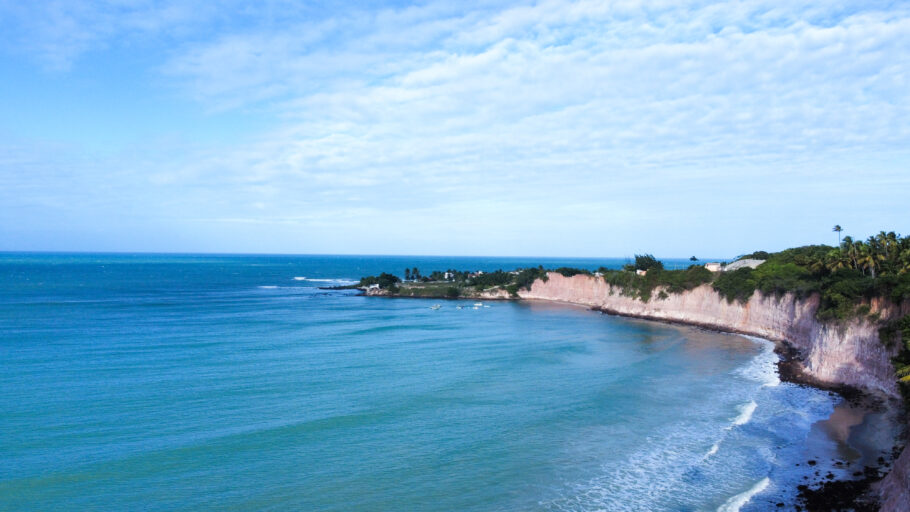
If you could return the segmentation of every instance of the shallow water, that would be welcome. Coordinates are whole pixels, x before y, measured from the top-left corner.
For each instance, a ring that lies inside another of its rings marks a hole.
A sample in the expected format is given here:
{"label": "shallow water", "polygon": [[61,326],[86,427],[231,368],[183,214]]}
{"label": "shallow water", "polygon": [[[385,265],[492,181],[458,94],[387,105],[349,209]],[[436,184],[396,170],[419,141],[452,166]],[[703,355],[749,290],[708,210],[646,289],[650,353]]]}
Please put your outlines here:
{"label": "shallow water", "polygon": [[[456,308],[474,301],[443,301],[439,310],[428,309],[437,300],[364,298],[349,292],[317,289],[364,275],[418,266],[423,270],[510,268],[538,263],[530,260],[449,258],[54,255],[0,254],[0,454],[0,509],[287,510],[763,510],[776,501],[789,499],[804,473],[794,464],[807,458],[807,449],[835,452],[835,441],[810,434],[813,424],[830,414],[837,399],[825,392],[778,382],[769,343],[740,336],[606,316],[580,308],[539,303],[488,302],[489,308]],[[621,260],[550,261],[547,266],[619,266]]]}

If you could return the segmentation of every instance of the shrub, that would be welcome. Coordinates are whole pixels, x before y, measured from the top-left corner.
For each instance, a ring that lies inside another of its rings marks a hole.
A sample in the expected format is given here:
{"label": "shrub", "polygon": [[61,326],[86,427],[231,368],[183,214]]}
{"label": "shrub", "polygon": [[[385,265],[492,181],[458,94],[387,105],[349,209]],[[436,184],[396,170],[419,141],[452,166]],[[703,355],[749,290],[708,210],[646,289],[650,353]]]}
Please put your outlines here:
{"label": "shrub", "polygon": [[644,277],[628,271],[620,271],[605,269],[600,270],[603,274],[606,282],[621,289],[622,295],[639,299],[645,302],[649,301],[654,290],[659,287],[663,287],[657,298],[668,298],[668,293],[681,293],[711,281],[712,273],[700,265],[693,265],[684,270],[663,270],[659,268],[652,268]]}
{"label": "shrub", "polygon": [[561,267],[554,270],[554,272],[558,273],[566,277],[570,277],[581,274],[586,275],[593,275],[590,271],[583,269],[574,268],[568,267]]}
{"label": "shrub", "polygon": [[378,284],[381,289],[390,289],[396,286],[394,285],[402,281],[397,276],[384,272],[377,276],[370,276],[361,278],[360,283],[360,287],[366,287],[373,284]]}
{"label": "shrub", "polygon": [[721,273],[713,282],[713,289],[726,299],[729,302],[738,301],[745,303],[750,299],[756,288],[756,283],[753,277],[753,269],[748,267],[744,267],[733,271]]}
{"label": "shrub", "polygon": [[469,279],[469,285],[475,286],[481,288],[505,285],[511,282],[513,277],[509,272],[505,272],[501,270],[497,270],[497,271],[481,274]]}
{"label": "shrub", "polygon": [[741,256],[737,260],[747,259],[751,259],[766,260],[770,258],[770,254],[765,251],[756,251],[753,253]]}
{"label": "shrub", "polygon": [[652,255],[650,254],[646,254],[640,255],[636,254],[635,259],[634,270],[643,270],[662,269],[664,268],[663,264]]}
{"label": "shrub", "polygon": [[533,268],[523,269],[514,277],[512,281],[516,288],[514,296],[516,294],[518,289],[529,289],[535,280],[539,278],[544,281],[547,281],[548,277],[542,267]]}
{"label": "shrub", "polygon": [[774,293],[780,295],[790,291],[800,297],[804,297],[811,293],[818,290],[818,286],[807,269],[794,263],[781,263],[774,261],[769,261],[757,267],[752,274],[758,289],[767,294]]}

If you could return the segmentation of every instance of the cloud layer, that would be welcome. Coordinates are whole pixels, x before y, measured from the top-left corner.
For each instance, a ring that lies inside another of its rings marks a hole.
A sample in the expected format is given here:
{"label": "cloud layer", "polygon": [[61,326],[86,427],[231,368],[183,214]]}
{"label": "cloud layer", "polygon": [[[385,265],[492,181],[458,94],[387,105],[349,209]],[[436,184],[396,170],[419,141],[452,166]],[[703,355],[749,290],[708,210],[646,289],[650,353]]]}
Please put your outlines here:
{"label": "cloud layer", "polygon": [[[16,146],[19,157],[0,162],[10,189],[36,188],[0,210],[7,222],[43,196],[86,200],[75,219],[123,212],[156,240],[201,241],[190,250],[268,250],[300,252],[382,252],[623,255],[639,249],[674,254],[707,251],[720,255],[808,240],[835,222],[862,230],[901,229],[907,218],[903,197],[910,184],[907,168],[910,128],[910,9],[883,4],[740,1],[735,3],[550,1],[524,4],[486,3],[456,9],[447,2],[338,11],[318,6],[296,11],[278,1],[255,11],[228,4],[206,11],[179,4],[108,3],[98,8],[57,6],[50,21],[29,25],[20,14],[16,34],[31,33],[17,50],[59,78],[124,44],[141,50],[159,95],[200,105],[207,114],[242,123],[246,115],[268,120],[238,143],[199,145],[186,140],[164,152],[154,143],[139,143],[139,159],[120,155],[76,169],[78,147],[61,163]],[[64,191],[38,186],[25,175],[23,160],[78,184]],[[97,198],[102,182],[113,197]]]}

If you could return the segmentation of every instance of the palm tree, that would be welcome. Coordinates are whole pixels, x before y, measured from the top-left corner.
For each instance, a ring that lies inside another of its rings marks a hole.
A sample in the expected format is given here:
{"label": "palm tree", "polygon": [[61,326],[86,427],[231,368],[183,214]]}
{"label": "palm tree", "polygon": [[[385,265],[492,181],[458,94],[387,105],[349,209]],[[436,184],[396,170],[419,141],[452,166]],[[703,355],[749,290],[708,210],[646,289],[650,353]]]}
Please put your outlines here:
{"label": "palm tree", "polygon": [[844,237],[841,245],[841,249],[849,259],[852,264],[852,269],[859,269],[857,258],[858,254],[858,244],[862,244],[862,242],[854,242],[853,237],[849,236]]}
{"label": "palm tree", "polygon": [[839,225],[835,225],[832,230],[834,232],[838,233],[838,246],[840,246],[841,242],[841,233],[844,229]]}
{"label": "palm tree", "polygon": [[826,254],[825,261],[825,266],[828,270],[835,271],[844,268],[848,268],[850,265],[850,261],[848,255],[845,251],[838,249],[833,249]]}
{"label": "palm tree", "polygon": [[910,272],[910,248],[902,250],[900,254],[900,268],[898,273],[903,274]]}
{"label": "palm tree", "polygon": [[876,279],[876,269],[879,263],[883,258],[882,254],[877,249],[874,244],[874,237],[870,237],[869,242],[871,243],[862,244],[859,249],[859,263],[861,264],[864,274],[867,267],[870,271],[872,279]]}

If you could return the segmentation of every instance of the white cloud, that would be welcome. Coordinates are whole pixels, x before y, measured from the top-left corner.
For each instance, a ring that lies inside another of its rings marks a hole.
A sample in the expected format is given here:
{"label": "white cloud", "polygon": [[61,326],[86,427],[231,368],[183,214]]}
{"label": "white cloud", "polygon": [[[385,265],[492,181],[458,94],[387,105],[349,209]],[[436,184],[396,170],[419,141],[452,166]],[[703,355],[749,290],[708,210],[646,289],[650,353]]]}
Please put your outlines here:
{"label": "white cloud", "polygon": [[[805,204],[824,205],[825,198],[808,184],[827,180],[827,197],[847,197],[858,164],[870,180],[909,184],[895,171],[910,157],[910,7],[847,1],[825,3],[748,0],[737,2],[545,1],[515,5],[486,4],[459,10],[442,1],[403,9],[354,10],[310,16],[292,13],[266,24],[261,12],[247,17],[255,22],[229,24],[222,30],[178,33],[211,23],[211,13],[189,15],[176,3],[167,11],[148,7],[97,9],[91,16],[68,12],[48,32],[71,34],[72,52],[53,35],[34,47],[59,48],[62,63],[127,31],[177,34],[159,69],[176,90],[216,111],[255,109],[273,116],[275,124],[258,138],[232,147],[198,148],[146,164],[147,182],[186,200],[169,208],[177,216],[202,220],[325,227],[364,235],[362,226],[384,221],[409,224],[422,231],[441,224],[462,243],[470,237],[469,225],[531,233],[536,225],[582,218],[593,228],[622,234],[636,228],[713,220],[736,204],[758,205],[785,183],[800,190]],[[69,30],[72,19],[101,19],[100,28]],[[722,229],[734,230],[747,216],[735,211]],[[781,220],[801,209],[796,203],[780,210]],[[732,179],[748,187],[723,186]],[[138,19],[155,11],[143,26]]]}

